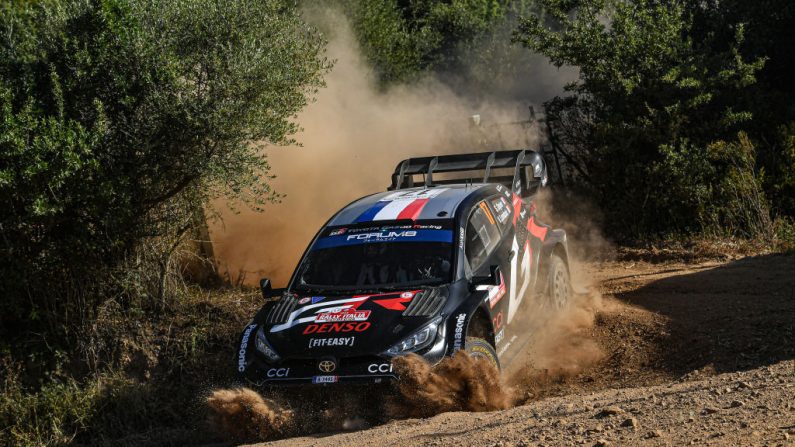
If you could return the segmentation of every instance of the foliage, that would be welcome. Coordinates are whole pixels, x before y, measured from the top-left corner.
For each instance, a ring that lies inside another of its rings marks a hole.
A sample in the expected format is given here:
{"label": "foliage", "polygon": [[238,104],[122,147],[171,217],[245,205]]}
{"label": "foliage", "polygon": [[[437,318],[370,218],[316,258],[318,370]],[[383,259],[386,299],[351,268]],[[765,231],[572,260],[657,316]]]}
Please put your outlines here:
{"label": "foliage", "polygon": [[[515,37],[529,48],[544,54],[557,66],[571,65],[580,68],[580,80],[567,88],[571,96],[552,101],[548,107],[569,166],[604,206],[614,233],[638,236],[658,232],[699,232],[731,220],[731,230],[746,235],[760,235],[758,223],[769,219],[745,213],[751,209],[767,215],[767,205],[761,192],[755,196],[756,203],[742,212],[732,208],[732,191],[760,190],[752,144],[741,135],[738,143],[719,143],[731,140],[753,118],[744,101],[766,61],[763,57],[746,60],[739,50],[745,39],[744,25],[734,25],[730,40],[718,42],[705,37],[697,40],[693,37],[694,15],[680,0],[635,0],[621,1],[587,0],[575,2],[543,1],[548,20],[536,16],[525,19]],[[730,149],[742,149],[740,159]]]}
{"label": "foliage", "polygon": [[293,8],[278,1],[176,0],[67,0],[3,4],[0,19],[0,205],[5,211],[0,218],[0,289],[4,297],[0,309],[4,326],[19,318],[61,323],[68,316],[78,324],[88,324],[102,300],[124,294],[117,284],[103,280],[148,238],[167,236],[176,239],[193,226],[204,204],[223,192],[254,203],[274,197],[267,183],[268,164],[253,142],[286,144],[297,130],[293,117],[322,83],[321,76],[329,66],[323,55],[323,41],[315,31],[302,23]]}
{"label": "foliage", "polygon": [[104,306],[96,323],[98,332],[93,351],[114,362],[96,373],[79,378],[64,356],[47,374],[42,374],[28,355],[14,357],[0,350],[0,445],[29,446],[54,445],[102,445],[125,446],[195,445],[210,442],[214,436],[206,425],[202,401],[212,387],[232,386],[234,372],[229,366],[230,354],[238,340],[239,330],[262,303],[258,291],[223,290],[209,291],[190,286],[182,300],[166,309],[169,319],[144,318],[112,304]]}
{"label": "foliage", "polygon": [[515,1],[499,0],[455,0],[448,2],[417,0],[406,2],[395,0],[362,0],[345,3],[345,9],[350,17],[364,54],[374,68],[381,83],[385,85],[410,82],[427,73],[437,73],[453,82],[468,83],[469,87],[487,88],[495,83],[495,78],[507,82],[514,82],[505,73],[514,73],[513,66],[524,59],[516,47],[511,46],[510,35],[519,16],[530,12],[536,1],[530,0]]}

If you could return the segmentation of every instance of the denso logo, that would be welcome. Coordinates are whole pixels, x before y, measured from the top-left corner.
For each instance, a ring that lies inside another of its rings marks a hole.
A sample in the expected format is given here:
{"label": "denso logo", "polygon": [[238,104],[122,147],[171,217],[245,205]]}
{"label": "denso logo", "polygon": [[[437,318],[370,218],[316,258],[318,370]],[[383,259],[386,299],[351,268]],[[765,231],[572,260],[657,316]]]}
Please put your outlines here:
{"label": "denso logo", "polygon": [[244,372],[246,367],[246,351],[248,340],[253,329],[257,327],[256,323],[248,326],[244,332],[241,343],[239,351],[238,364],[238,372]]}
{"label": "denso logo", "polygon": [[370,233],[351,235],[347,236],[347,240],[354,240],[391,239],[403,237],[416,237],[418,231],[408,230],[406,231],[386,231]]}
{"label": "denso logo", "polygon": [[345,323],[333,323],[311,324],[307,325],[303,332],[304,335],[316,333],[336,333],[359,332],[364,332],[371,326],[371,322],[362,322],[356,323],[349,322]]}
{"label": "denso logo", "polygon": [[288,377],[290,369],[288,368],[271,368],[266,373],[267,377],[272,378],[279,378]]}
{"label": "denso logo", "polygon": [[368,372],[372,374],[379,373],[385,373],[393,371],[393,367],[391,363],[384,363],[380,364],[370,364],[367,369]]}

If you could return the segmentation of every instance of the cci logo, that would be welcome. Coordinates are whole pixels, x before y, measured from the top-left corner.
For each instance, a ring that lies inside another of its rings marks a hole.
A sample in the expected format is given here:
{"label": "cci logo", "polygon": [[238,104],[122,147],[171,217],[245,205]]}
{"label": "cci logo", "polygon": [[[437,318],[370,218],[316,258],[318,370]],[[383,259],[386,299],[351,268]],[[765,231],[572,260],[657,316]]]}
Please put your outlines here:
{"label": "cci logo", "polygon": [[388,363],[384,363],[380,364],[370,364],[367,369],[368,372],[372,374],[377,373],[383,373],[392,372],[392,364]]}
{"label": "cci logo", "polygon": [[287,377],[289,374],[289,368],[272,368],[267,371],[266,375],[270,378],[279,377],[279,378],[283,377]]}
{"label": "cci logo", "polygon": [[318,369],[322,372],[326,373],[330,373],[334,371],[336,368],[336,363],[332,360],[323,360],[318,363]]}

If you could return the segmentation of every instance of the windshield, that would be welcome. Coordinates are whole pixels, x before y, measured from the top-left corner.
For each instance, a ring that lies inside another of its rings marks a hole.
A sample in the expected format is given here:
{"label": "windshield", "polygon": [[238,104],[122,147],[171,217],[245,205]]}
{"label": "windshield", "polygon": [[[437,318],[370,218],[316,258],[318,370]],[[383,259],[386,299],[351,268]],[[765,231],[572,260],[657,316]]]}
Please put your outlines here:
{"label": "windshield", "polygon": [[315,242],[302,262],[297,278],[296,287],[305,289],[367,290],[438,284],[450,281],[452,266],[452,230],[438,225],[383,225],[376,227],[347,229],[343,228],[328,228]]}

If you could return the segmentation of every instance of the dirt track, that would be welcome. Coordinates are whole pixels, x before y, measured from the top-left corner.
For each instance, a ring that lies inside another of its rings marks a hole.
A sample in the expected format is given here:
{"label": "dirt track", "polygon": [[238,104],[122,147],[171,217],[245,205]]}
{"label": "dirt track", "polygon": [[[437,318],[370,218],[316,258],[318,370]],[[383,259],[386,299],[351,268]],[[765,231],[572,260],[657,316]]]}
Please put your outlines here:
{"label": "dirt track", "polygon": [[522,397],[526,404],[506,411],[487,413],[447,413],[428,419],[396,421],[364,431],[286,439],[272,444],[288,446],[393,445],[600,445],[601,440],[613,445],[795,445],[795,257],[771,255],[745,258],[729,262],[711,262],[698,264],[627,262],[613,262],[590,265],[590,274],[605,299],[591,333],[606,355],[599,363],[571,377],[555,377]]}

